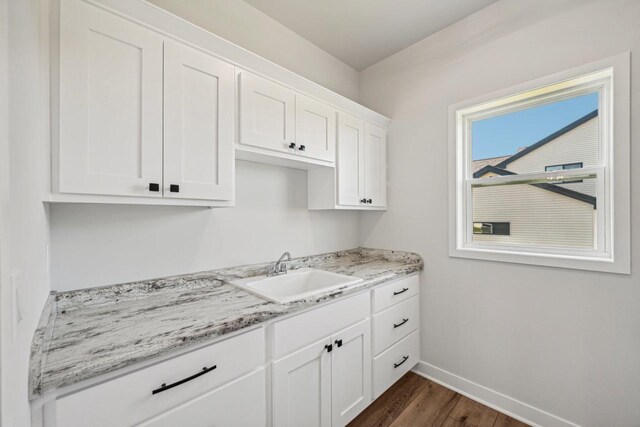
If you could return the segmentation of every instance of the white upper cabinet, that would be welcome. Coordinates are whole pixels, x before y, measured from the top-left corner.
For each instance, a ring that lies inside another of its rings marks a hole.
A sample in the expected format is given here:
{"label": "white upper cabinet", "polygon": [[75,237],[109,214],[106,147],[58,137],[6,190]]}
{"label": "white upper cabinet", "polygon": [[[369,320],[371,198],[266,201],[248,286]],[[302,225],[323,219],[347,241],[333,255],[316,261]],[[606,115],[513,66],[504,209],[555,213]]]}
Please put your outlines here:
{"label": "white upper cabinet", "polygon": [[339,115],[338,136],[338,150],[336,170],[337,182],[337,203],[341,205],[359,206],[363,203],[364,193],[364,148],[365,122],[347,114],[342,113]]}
{"label": "white upper cabinet", "polygon": [[142,0],[59,0],[59,15],[54,9],[51,14],[52,188],[46,202],[155,204],[160,205],[234,206],[235,158],[309,170],[309,209],[349,209],[378,210],[386,208],[386,127],[389,119],[262,59],[222,39],[158,9]]}
{"label": "white upper cabinet", "polygon": [[302,156],[331,162],[335,162],[336,118],[336,110],[327,105],[302,95],[296,95],[295,148],[298,154]]}
{"label": "white upper cabinet", "polygon": [[364,150],[364,197],[370,206],[381,207],[386,206],[386,130],[372,124],[367,123],[365,127]]}
{"label": "white upper cabinet", "polygon": [[234,201],[235,70],[233,66],[204,52],[172,40],[112,12],[79,0],[62,0],[60,17],[59,100],[59,135],[53,149],[54,199],[82,202],[181,204],[230,206]]}
{"label": "white upper cabinet", "polygon": [[78,0],[62,0],[61,5],[60,40],[59,143],[59,191],[66,193],[153,197],[161,197],[161,191],[150,191],[150,184],[162,185],[162,109],[163,75],[162,71],[163,39],[156,33],[122,18]]}
{"label": "white upper cabinet", "polygon": [[295,120],[295,93],[285,87],[246,72],[240,72],[239,79],[240,103],[239,107],[240,115],[240,129],[239,142],[243,144],[278,151],[289,151],[289,145],[294,144]]}
{"label": "white upper cabinet", "polygon": [[308,208],[312,210],[333,209],[386,210],[386,130],[382,128],[348,114],[340,111],[338,118],[337,154],[335,171],[329,168],[310,170],[308,174]]}
{"label": "white upper cabinet", "polygon": [[278,84],[242,70],[239,74],[239,125],[240,133],[238,141],[240,150],[247,150],[246,146],[260,149],[254,152],[263,154],[262,160],[269,162],[269,156],[288,159],[301,163],[312,163],[332,166],[335,161],[336,111],[333,107],[305,96]]}
{"label": "white upper cabinet", "polygon": [[233,178],[234,148],[233,143],[234,125],[234,67],[210,55],[175,42],[165,41],[164,67],[164,197],[213,200],[231,200],[233,196]]}

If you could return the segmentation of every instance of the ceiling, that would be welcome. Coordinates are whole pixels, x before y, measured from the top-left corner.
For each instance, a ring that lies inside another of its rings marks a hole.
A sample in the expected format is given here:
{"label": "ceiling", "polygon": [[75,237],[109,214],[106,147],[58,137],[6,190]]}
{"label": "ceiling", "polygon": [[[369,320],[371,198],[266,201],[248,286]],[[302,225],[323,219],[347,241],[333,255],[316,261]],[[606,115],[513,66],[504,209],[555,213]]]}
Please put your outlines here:
{"label": "ceiling", "polygon": [[497,1],[495,0],[245,0],[245,1],[327,52],[359,71],[446,27]]}

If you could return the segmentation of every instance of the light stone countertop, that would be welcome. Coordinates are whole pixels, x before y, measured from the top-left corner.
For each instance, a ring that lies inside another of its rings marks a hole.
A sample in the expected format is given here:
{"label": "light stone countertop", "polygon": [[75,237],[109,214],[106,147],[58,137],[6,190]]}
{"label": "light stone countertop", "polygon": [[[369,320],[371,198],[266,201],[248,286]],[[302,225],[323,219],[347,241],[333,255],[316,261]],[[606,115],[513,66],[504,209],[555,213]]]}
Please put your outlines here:
{"label": "light stone countertop", "polygon": [[362,248],[292,259],[290,265],[293,269],[309,267],[363,278],[363,282],[303,301],[285,304],[274,303],[228,284],[228,280],[262,275],[268,263],[241,266],[190,274],[66,292],[52,292],[46,303],[32,342],[29,381],[29,395],[32,400],[48,392],[200,343],[212,341],[221,336],[280,316],[297,312],[327,300],[349,294],[420,271],[423,267],[423,259],[415,253]]}

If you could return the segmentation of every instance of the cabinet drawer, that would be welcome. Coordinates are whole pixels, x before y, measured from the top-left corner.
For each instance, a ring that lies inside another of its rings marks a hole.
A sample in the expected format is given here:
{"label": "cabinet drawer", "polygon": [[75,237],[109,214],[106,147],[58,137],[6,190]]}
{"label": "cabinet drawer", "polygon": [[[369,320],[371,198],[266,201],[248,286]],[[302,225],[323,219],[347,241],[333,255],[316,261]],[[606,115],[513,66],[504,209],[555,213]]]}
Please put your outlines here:
{"label": "cabinet drawer", "polygon": [[172,409],[140,425],[140,427],[198,427],[221,426],[266,426],[266,388],[264,367],[259,370],[238,379],[226,385]]}
{"label": "cabinet drawer", "polygon": [[[91,420],[91,425],[95,427],[99,426],[132,425],[159,414],[205,393],[256,368],[265,363],[265,340],[264,327],[254,330],[123,376],[66,396],[57,400],[56,405],[57,425],[66,427],[87,426],[87,420]],[[216,368],[189,381],[159,393],[151,394],[165,384],[170,385],[202,372],[204,367],[211,368],[215,364]]]}
{"label": "cabinet drawer", "polygon": [[375,315],[374,320],[374,355],[379,353],[410,333],[418,327],[419,323],[419,297],[415,296],[398,304],[381,313]]}
{"label": "cabinet drawer", "polygon": [[368,291],[355,296],[309,311],[273,324],[273,357],[276,359],[330,335],[368,317],[370,313],[370,296]]}
{"label": "cabinet drawer", "polygon": [[393,346],[375,358],[373,363],[374,369],[374,399],[379,396],[408,371],[419,361],[419,330],[416,330]]}
{"label": "cabinet drawer", "polygon": [[416,274],[411,276],[395,281],[387,285],[379,287],[374,289],[374,312],[377,313],[397,303],[405,300],[413,296],[418,294],[419,284],[419,276]]}

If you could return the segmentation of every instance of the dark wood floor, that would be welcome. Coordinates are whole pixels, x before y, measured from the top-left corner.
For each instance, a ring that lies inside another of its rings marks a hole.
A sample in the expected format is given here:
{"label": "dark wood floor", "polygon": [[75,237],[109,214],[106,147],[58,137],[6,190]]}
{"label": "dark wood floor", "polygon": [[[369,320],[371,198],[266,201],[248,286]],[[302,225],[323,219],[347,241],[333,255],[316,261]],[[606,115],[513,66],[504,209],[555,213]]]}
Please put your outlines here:
{"label": "dark wood floor", "polygon": [[382,427],[390,426],[397,427],[403,426],[446,427],[526,427],[527,425],[508,416],[459,394],[414,373],[409,372],[377,399],[363,412],[348,425],[354,427],[358,426],[367,427],[377,426]]}

